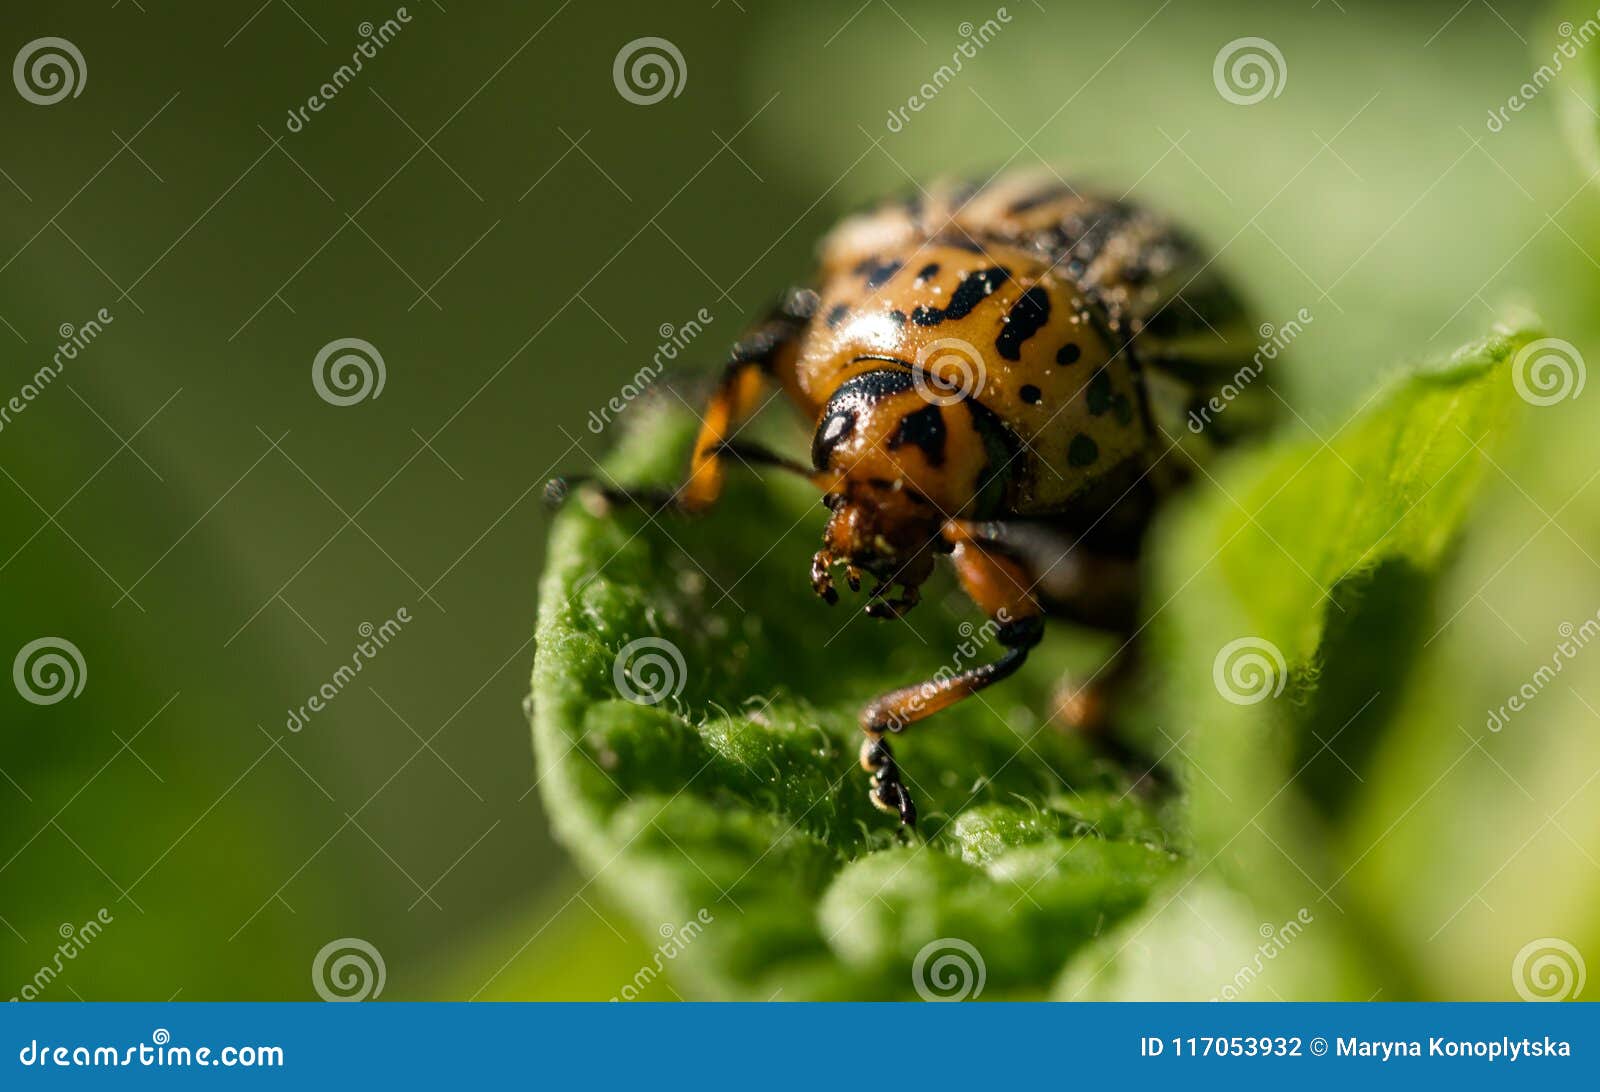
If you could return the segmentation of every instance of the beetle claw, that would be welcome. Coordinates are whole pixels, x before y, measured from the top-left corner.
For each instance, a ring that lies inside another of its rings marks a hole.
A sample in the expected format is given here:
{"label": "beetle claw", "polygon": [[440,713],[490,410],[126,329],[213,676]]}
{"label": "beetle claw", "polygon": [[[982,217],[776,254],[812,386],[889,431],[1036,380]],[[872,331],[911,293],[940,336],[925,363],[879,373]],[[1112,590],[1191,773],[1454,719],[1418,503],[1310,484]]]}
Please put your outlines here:
{"label": "beetle claw", "polygon": [[833,585],[831,571],[833,559],[828,550],[819,550],[813,557],[811,569],[811,581],[814,592],[831,606],[838,602],[838,594]]}
{"label": "beetle claw", "polygon": [[862,768],[872,774],[869,795],[870,802],[880,810],[898,815],[904,827],[915,828],[917,812],[908,790],[902,781],[889,744],[880,737],[869,735],[863,742],[860,757]]}
{"label": "beetle claw", "polygon": [[874,598],[865,609],[869,616],[882,619],[893,619],[902,617],[920,602],[920,590],[915,586],[903,586],[900,596],[893,600],[882,598],[888,586],[884,585],[874,590],[872,594]]}

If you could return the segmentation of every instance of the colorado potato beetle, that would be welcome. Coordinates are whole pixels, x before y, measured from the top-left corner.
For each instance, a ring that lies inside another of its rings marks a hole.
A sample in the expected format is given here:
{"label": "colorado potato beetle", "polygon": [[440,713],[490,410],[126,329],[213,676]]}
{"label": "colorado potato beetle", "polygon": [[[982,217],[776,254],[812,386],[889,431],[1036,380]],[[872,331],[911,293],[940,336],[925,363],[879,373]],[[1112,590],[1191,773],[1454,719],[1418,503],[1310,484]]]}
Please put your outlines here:
{"label": "colorado potato beetle", "polygon": [[[1123,635],[1122,665],[1138,626],[1140,545],[1155,509],[1221,448],[1269,421],[1269,391],[1261,384],[1230,383],[1250,362],[1256,334],[1241,300],[1190,238],[1162,216],[1122,200],[1092,195],[1052,174],[1005,174],[979,185],[947,182],[844,220],[821,242],[817,272],[735,345],[705,412],[686,480],[674,491],[598,489],[607,501],[700,514],[718,500],[729,455],[803,474],[819,489],[831,514],[809,571],[813,589],[830,604],[836,602],[835,569],[858,591],[863,573],[875,578],[866,613],[893,618],[913,608],[938,556],[947,555],[965,592],[993,622],[1003,654],[992,662],[886,693],[861,710],[862,758],[874,804],[913,826],[917,809],[886,737],[1015,673],[1042,635],[1047,614]],[[815,424],[809,467],[736,437],[773,383]],[[1083,725],[1104,718],[1106,691],[1127,673],[1114,667],[1065,706],[1067,718]],[[1225,386],[1229,403],[1194,430],[1195,408],[1215,405]],[[581,479],[553,480],[552,497]]]}

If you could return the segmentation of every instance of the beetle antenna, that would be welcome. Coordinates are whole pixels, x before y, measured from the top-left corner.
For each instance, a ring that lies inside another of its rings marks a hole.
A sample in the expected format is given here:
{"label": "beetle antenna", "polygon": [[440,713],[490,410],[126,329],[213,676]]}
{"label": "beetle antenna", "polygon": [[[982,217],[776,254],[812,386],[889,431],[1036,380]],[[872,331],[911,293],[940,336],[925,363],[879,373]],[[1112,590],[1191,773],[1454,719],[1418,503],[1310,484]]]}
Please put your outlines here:
{"label": "beetle antenna", "polygon": [[629,488],[597,486],[593,475],[582,474],[553,477],[547,481],[543,493],[545,505],[552,509],[559,509],[578,490],[588,487],[585,491],[598,498],[605,506],[628,507],[654,513],[677,507],[679,503],[676,491],[660,488]]}
{"label": "beetle antenna", "polygon": [[814,474],[810,469],[761,445],[735,440],[725,440],[702,450],[702,455],[731,454],[757,465],[772,466],[785,471],[809,478]]}

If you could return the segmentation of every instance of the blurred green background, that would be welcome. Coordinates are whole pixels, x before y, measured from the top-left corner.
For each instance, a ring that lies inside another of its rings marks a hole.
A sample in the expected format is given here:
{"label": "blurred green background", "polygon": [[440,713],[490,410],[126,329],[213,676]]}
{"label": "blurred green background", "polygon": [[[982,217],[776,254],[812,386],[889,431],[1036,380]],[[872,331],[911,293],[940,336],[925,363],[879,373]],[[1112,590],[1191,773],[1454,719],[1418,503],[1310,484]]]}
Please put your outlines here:
{"label": "blurred green background", "polygon": [[[1048,163],[1189,222],[1272,323],[1314,314],[1273,383],[1306,430],[1336,430],[1386,370],[1475,337],[1507,302],[1525,302],[1587,353],[1600,329],[1600,204],[1557,116],[1585,117],[1582,86],[1552,85],[1494,133],[1485,122],[1552,52],[1561,14],[1532,3],[1010,2],[1004,29],[897,133],[885,121],[995,9],[955,3],[408,3],[409,23],[298,133],[286,121],[394,7],[276,0],[174,6],[101,1],[27,6],[6,19],[5,57],[44,35],[69,39],[85,58],[80,94],[48,107],[0,92],[0,395],[11,396],[52,357],[61,326],[112,313],[103,334],[0,433],[0,652],[59,635],[82,650],[88,679],[80,697],[41,707],[0,691],[0,995],[10,996],[53,958],[63,927],[106,911],[112,922],[40,995],[51,999],[308,999],[312,958],[335,937],[363,937],[384,953],[387,998],[608,998],[651,951],[571,868],[546,832],[522,710],[543,534],[542,481],[605,450],[587,422],[676,328],[704,307],[715,319],[691,354],[711,365],[745,321],[806,270],[814,240],[844,209],[933,175]],[[1600,495],[1590,394],[1532,413],[1451,573],[1407,717],[1436,728],[1397,748],[1362,862],[1406,896],[1389,908],[1442,989],[1504,981],[1503,956],[1475,956],[1500,931],[1600,943],[1599,652],[1577,661],[1508,732],[1473,746],[1485,714],[1550,657],[1560,626],[1600,608]],[[309,374],[319,349],[340,337],[371,341],[386,362],[382,396],[341,408],[318,398]],[[1211,83],[1217,50],[1243,35],[1270,39],[1286,58],[1281,93],[1249,107],[1226,102]],[[643,35],[669,38],[685,59],[679,93],[651,106],[628,102],[612,83],[617,51]],[[285,719],[352,656],[362,626],[404,609],[413,618],[337,698],[298,732]]]}

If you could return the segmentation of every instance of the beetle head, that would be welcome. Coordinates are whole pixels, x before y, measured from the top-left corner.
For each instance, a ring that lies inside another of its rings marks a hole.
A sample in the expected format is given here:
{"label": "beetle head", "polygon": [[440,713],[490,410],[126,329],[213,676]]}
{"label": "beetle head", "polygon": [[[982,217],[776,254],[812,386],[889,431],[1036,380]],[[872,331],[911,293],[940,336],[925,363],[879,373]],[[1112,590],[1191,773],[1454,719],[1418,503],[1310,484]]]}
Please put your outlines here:
{"label": "beetle head", "polygon": [[[867,612],[877,615],[901,613],[916,602],[916,590],[931,573],[935,555],[947,549],[939,533],[947,518],[971,515],[994,495],[993,445],[986,442],[980,422],[988,412],[970,400],[930,398],[907,368],[879,368],[855,375],[836,390],[821,413],[812,448],[815,481],[825,490],[824,503],[833,511],[824,534],[824,548],[814,557],[812,573],[814,589],[831,603],[836,597],[831,578],[832,566],[844,565],[849,585],[856,590],[863,571],[880,581]],[[905,589],[897,601],[881,598],[893,584]]]}

